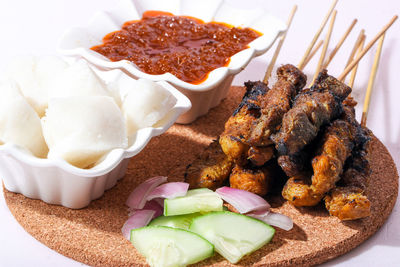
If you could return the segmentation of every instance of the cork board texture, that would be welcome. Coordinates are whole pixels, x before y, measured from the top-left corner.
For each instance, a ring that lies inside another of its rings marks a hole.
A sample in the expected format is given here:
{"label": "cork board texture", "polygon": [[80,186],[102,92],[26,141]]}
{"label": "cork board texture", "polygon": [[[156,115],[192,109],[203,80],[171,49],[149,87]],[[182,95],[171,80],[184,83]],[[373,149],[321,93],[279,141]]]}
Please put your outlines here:
{"label": "cork board texture", "polygon": [[[50,205],[38,200],[29,199],[21,195],[4,190],[5,199],[9,208],[16,219],[28,233],[47,246],[64,255],[80,262],[93,266],[146,266],[145,260],[121,234],[121,228],[128,216],[127,209],[124,204],[130,192],[139,184],[148,178],[159,175],[169,176],[169,181],[181,181],[186,166],[214,139],[222,132],[225,122],[239,102],[244,92],[243,87],[232,87],[227,98],[217,107],[190,125],[174,125],[164,134],[151,140],[144,150],[132,159],[125,177],[119,181],[115,187],[108,191],[99,199],[94,201],[86,208],[79,210],[73,210],[59,206]],[[395,164],[387,150],[381,142],[375,138],[373,142],[371,169],[372,167],[371,190],[368,194],[372,204],[372,216],[362,220],[343,222],[334,217],[330,217],[325,209],[321,206],[309,208],[295,208],[278,196],[267,197],[275,212],[279,212],[291,217],[294,221],[294,228],[288,232],[278,229],[271,242],[254,253],[242,259],[236,266],[308,266],[324,262],[347,252],[363,242],[377,231],[391,213],[398,193],[398,175]],[[196,265],[198,266],[233,266],[218,254],[211,258]]]}

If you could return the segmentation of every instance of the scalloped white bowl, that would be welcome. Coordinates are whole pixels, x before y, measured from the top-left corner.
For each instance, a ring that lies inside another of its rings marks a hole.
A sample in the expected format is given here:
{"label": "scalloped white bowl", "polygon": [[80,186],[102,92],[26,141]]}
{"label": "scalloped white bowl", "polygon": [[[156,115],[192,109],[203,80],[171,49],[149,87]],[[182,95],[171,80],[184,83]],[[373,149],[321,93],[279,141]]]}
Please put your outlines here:
{"label": "scalloped white bowl", "polygon": [[[70,208],[77,209],[85,207],[93,200],[102,196],[105,190],[112,188],[120,178],[124,176],[130,158],[136,155],[145,147],[152,137],[160,135],[169,129],[180,115],[189,110],[191,106],[189,99],[165,81],[158,82],[165,89],[172,93],[177,101],[175,105],[163,119],[156,123],[153,127],[149,127],[138,130],[131,146],[126,149],[115,149],[109,152],[99,164],[90,169],[84,169],[78,168],[61,159],[43,159],[35,157],[24,149],[16,145],[7,143],[0,146],[0,176],[3,180],[5,188],[10,191],[23,194],[25,196],[35,199],[40,199],[47,203],[61,205]],[[124,84],[135,81],[118,70],[99,72],[100,77],[104,80],[111,80],[124,81]]]}
{"label": "scalloped white bowl", "polygon": [[[58,50],[64,55],[82,57],[101,69],[121,69],[135,79],[142,78],[158,81],[167,81],[188,97],[192,103],[192,109],[178,118],[177,123],[190,123],[198,117],[207,113],[209,109],[219,104],[221,100],[225,98],[235,75],[241,71],[247,66],[251,59],[264,53],[270,48],[278,36],[286,30],[286,24],[262,9],[237,9],[228,4],[226,0],[167,0],[163,1],[155,0],[122,0],[116,8],[109,12],[98,12],[86,27],[69,29],[64,33],[59,42]],[[145,10],[155,10],[171,12],[175,15],[185,15],[199,18],[206,22],[213,21],[224,22],[237,27],[250,27],[264,34],[250,43],[248,48],[232,56],[228,66],[218,68],[209,73],[208,78],[200,84],[190,84],[179,79],[170,73],[159,75],[153,75],[142,72],[132,62],[125,60],[114,62],[89,48],[101,44],[104,36],[111,32],[119,30],[125,22],[140,19]]]}

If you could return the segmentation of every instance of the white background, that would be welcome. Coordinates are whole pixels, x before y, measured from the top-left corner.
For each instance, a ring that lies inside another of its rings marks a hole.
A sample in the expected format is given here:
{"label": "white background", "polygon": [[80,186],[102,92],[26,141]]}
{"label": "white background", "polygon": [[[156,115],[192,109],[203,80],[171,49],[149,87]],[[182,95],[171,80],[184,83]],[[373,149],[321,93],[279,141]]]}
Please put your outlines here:
{"label": "white background", "polygon": [[[57,46],[57,41],[63,31],[70,27],[84,25],[96,11],[111,9],[118,2],[110,0],[52,0],[0,0],[0,74],[13,57],[23,54],[54,54]],[[380,65],[372,97],[368,125],[389,149],[398,167],[400,166],[400,19],[389,31],[386,36]],[[266,8],[285,21],[294,3],[298,4],[299,8],[278,60],[278,64],[290,63],[297,64],[315,33],[332,1],[318,0],[299,1],[281,0],[231,0],[232,4],[245,8]],[[400,2],[396,0],[369,1],[365,0],[342,0],[337,4],[338,15],[331,41],[330,50],[334,47],[353,19],[358,17],[358,23],[350,36],[329,67],[329,72],[334,75],[339,75],[343,69],[353,44],[360,29],[365,28],[368,41],[394,15],[400,13]],[[78,266],[82,265],[51,250],[34,239],[18,224],[9,211],[5,203],[3,194],[0,194],[0,266]],[[400,204],[398,200],[396,206],[387,223],[371,238],[350,253],[324,264],[324,266],[400,266]],[[353,94],[360,103],[357,110],[359,115],[376,47],[364,57],[359,68]],[[234,81],[234,85],[241,85],[244,81],[261,79],[274,49],[274,47],[267,54],[255,59]],[[313,73],[318,59],[318,54],[304,70],[310,77]]]}

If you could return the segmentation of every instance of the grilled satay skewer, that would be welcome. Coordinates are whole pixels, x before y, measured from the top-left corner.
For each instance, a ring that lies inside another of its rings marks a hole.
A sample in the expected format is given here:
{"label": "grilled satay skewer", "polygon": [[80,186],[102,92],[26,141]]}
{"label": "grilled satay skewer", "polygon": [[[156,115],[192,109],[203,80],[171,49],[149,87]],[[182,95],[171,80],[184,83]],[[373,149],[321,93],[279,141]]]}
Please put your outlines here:
{"label": "grilled satay skewer", "polygon": [[[297,155],[303,153],[300,148],[297,152],[288,153],[289,156],[279,157],[278,161],[287,174],[291,175],[295,175],[299,174],[303,171],[302,169],[303,165],[301,160],[293,160],[300,157]],[[387,29],[389,29],[394,22],[397,18],[397,16],[394,16],[389,23],[385,26],[383,28],[367,45],[357,56],[356,59],[352,60],[350,59],[347,65],[345,70],[343,72],[338,78],[339,81],[343,81],[351,69],[358,64],[359,61],[378,39],[378,38],[384,34]],[[363,29],[358,39],[357,38],[356,47],[352,50],[356,51],[359,45],[363,38],[365,38]],[[291,128],[296,128],[294,124],[295,120],[292,120],[293,124],[294,125],[290,125],[290,120],[288,125],[293,127]],[[307,140],[304,140],[304,143],[308,143]],[[301,127],[296,127],[301,131]],[[303,127],[307,129],[307,126]],[[352,54],[351,58],[354,56]],[[282,129],[284,125],[282,124]]]}
{"label": "grilled satay skewer", "polygon": [[312,164],[313,174],[310,180],[306,179],[310,177],[305,174],[295,177],[291,177],[287,182],[282,192],[283,197],[295,206],[313,206],[320,202],[327,192],[335,187],[335,183],[339,180],[342,173],[345,162],[351,154],[356,136],[357,129],[354,116],[348,114],[349,111],[346,106],[344,118],[338,119],[334,121],[326,128],[322,139],[322,143],[319,149],[320,151],[312,160]]}
{"label": "grilled satay skewer", "polygon": [[[202,187],[215,188],[221,185],[226,178],[226,170],[230,171],[228,167],[229,163],[235,162],[235,168],[234,177],[240,177],[240,172],[243,172],[243,179],[249,181],[251,175],[258,185],[253,184],[254,188],[258,187],[263,189],[252,190],[260,194],[265,194],[267,190],[265,181],[261,183],[260,177],[266,177],[262,171],[258,172],[251,172],[243,168],[238,167],[247,164],[247,151],[256,158],[251,158],[252,162],[258,162],[258,165],[262,165],[273,156],[273,147],[256,147],[252,148],[247,144],[246,140],[252,124],[260,117],[260,100],[268,97],[268,93],[271,92],[265,83],[259,82],[245,82],[247,90],[239,106],[225,124],[225,129],[220,138],[219,143],[226,157],[218,156],[219,161],[213,158],[205,163],[202,163],[206,157],[202,157],[187,168],[186,175],[186,180],[190,183],[191,187]],[[278,68],[278,76],[280,77],[277,84],[288,84],[289,89],[295,90],[293,84],[288,81],[298,83],[299,78],[305,85],[305,75],[289,64]],[[231,178],[237,189],[246,184],[243,182],[238,182],[238,179]]]}
{"label": "grilled satay skewer", "polygon": [[[246,84],[247,91],[240,104],[226,124],[225,135],[221,135],[223,146],[226,150],[228,156],[223,153],[220,146],[212,145],[194,162],[188,166],[185,175],[185,180],[189,182],[192,188],[203,187],[215,188],[223,184],[232,169],[234,158],[237,161],[243,161],[243,153],[250,147],[242,141],[247,132],[246,125],[240,125],[241,121],[247,123],[251,122],[254,118],[255,113],[257,113],[258,99],[269,90],[266,83],[269,77],[270,70],[272,70],[275,61],[271,61],[265,76],[265,83],[257,82],[250,82]],[[272,155],[270,148],[266,149],[262,148],[251,148],[249,157],[255,162],[267,161]],[[277,50],[274,54],[274,58],[276,59],[285,38],[286,33],[281,39],[278,45]],[[294,16],[298,6],[294,6],[288,21],[288,29]],[[207,156],[215,150],[214,157]]]}
{"label": "grilled satay skewer", "polygon": [[[370,142],[372,134],[365,126],[366,122],[366,113],[363,113],[361,124],[358,128],[358,137],[354,148],[352,152],[352,157],[348,160],[346,169],[341,180],[341,185],[333,189],[325,198],[325,205],[330,214],[337,217],[342,220],[351,220],[363,218],[370,215],[370,208],[371,204],[365,192],[368,188],[370,171],[369,166],[369,158]],[[371,72],[363,109],[368,109],[369,103],[369,97],[377,70],[384,39],[384,35],[382,35],[376,52],[373,66]],[[350,82],[354,81],[353,77]],[[354,76],[356,70],[354,70]]]}
{"label": "grilled satay skewer", "polygon": [[250,135],[247,141],[250,144],[254,146],[263,146],[271,144],[269,137],[279,129],[283,116],[291,107],[292,100],[304,86],[306,82],[306,76],[298,69],[294,66],[289,64],[278,68],[277,72],[278,80],[270,91],[266,95],[261,104],[261,116],[252,126]]}
{"label": "grilled satay skewer", "polygon": [[219,144],[217,139],[208,146],[202,154],[190,164],[186,168],[185,176],[185,181],[189,183],[190,188],[208,188],[214,190],[222,186],[229,176],[233,167],[233,163],[223,152]]}
{"label": "grilled satay skewer", "polygon": [[239,106],[225,124],[225,128],[223,133],[220,136],[219,142],[223,151],[229,159],[240,165],[246,164],[247,152],[250,147],[247,142],[252,124],[256,122],[261,114],[261,105],[262,99],[266,96],[269,91],[269,89],[265,83],[261,82],[249,82],[251,81],[245,83],[246,89],[247,90]]}
{"label": "grilled satay skewer", "polygon": [[371,132],[367,129],[363,127],[359,127],[359,136],[354,149],[353,149],[351,157],[347,160],[345,170],[340,181],[338,186],[331,190],[324,199],[326,208],[332,216],[335,216],[342,220],[353,220],[363,218],[370,215],[370,208],[371,204],[366,194],[366,191],[368,187],[370,172],[369,163]]}
{"label": "grilled satay skewer", "polygon": [[319,75],[314,86],[312,88],[304,90],[297,95],[292,108],[285,114],[282,121],[282,125],[278,133],[270,137],[274,143],[280,155],[292,155],[297,153],[313,140],[317,135],[321,127],[339,116],[342,111],[342,101],[351,93],[351,88],[342,83],[332,76],[328,75],[325,69]]}
{"label": "grilled satay skewer", "polygon": [[222,149],[221,140],[213,141],[200,156],[191,164],[187,166],[185,174],[185,181],[189,183],[191,188],[207,187],[205,188],[215,189],[221,186],[228,179],[234,164],[233,157],[242,160],[243,151],[248,149],[246,144],[240,141],[240,137],[248,131],[248,123],[257,118],[258,106],[261,98],[269,89],[265,83],[259,82],[247,82],[245,85],[247,90],[239,106],[234,112],[227,122],[229,128],[224,131],[228,134],[224,136],[225,141],[222,141],[226,146],[227,150],[232,153],[232,156],[227,155]]}
{"label": "grilled satay skewer", "polygon": [[[251,125],[247,123],[256,124],[259,119],[253,120],[242,119],[250,128],[244,127],[239,131],[237,131],[236,122],[238,121],[235,114],[225,123],[225,131],[221,134],[220,143],[226,155],[236,162],[242,165],[247,162],[243,159],[246,157],[251,160],[258,166],[262,165],[271,158],[271,149],[255,148],[250,149],[251,147],[248,141]],[[281,37],[272,59],[268,67],[263,81],[267,85],[271,73],[277,58],[297,9],[297,6],[294,6],[289,16],[287,24],[287,30],[283,36]],[[278,71],[278,81],[279,81],[291,78],[286,76],[286,71],[289,67],[285,68],[280,68]],[[267,92],[262,103],[264,105],[266,99],[271,98],[271,93]],[[263,144],[266,145],[272,144],[269,140],[267,144]],[[279,74],[279,70],[281,70],[281,74]]]}
{"label": "grilled satay skewer", "polygon": [[236,165],[233,169],[231,174],[229,178],[231,188],[234,188],[244,190],[263,196],[269,192],[271,187],[273,174],[269,168],[264,166],[260,167],[242,166]]}
{"label": "grilled satay skewer", "polygon": [[[302,206],[315,205],[330,188],[332,190],[325,200],[327,208],[331,214],[345,220],[356,219],[364,217],[369,215],[370,203],[363,191],[366,187],[368,174],[362,173],[366,166],[357,170],[354,166],[358,166],[355,162],[366,162],[362,155],[355,159],[343,177],[343,182],[345,186],[335,188],[335,184],[337,180],[338,173],[342,171],[342,167],[344,156],[351,145],[351,142],[346,142],[346,139],[342,139],[339,145],[338,141],[335,149],[326,149],[327,158],[315,158],[313,161],[314,174],[310,186],[306,176],[300,177],[294,177],[288,180],[283,191],[283,196],[295,205]],[[349,107],[346,106],[343,121],[349,123],[355,129],[349,131],[348,140],[353,142],[353,146],[361,142],[357,139],[365,140],[365,134],[360,134],[362,130],[361,126],[357,123],[354,117],[354,112],[349,112]],[[339,78],[341,81],[347,75],[350,66],[355,66],[362,56],[370,48],[372,41],[369,44],[346,69]],[[383,36],[384,31],[393,23],[396,18],[395,16],[390,23],[381,31],[380,35]],[[334,124],[342,120],[337,120],[329,127],[327,131],[331,131]],[[320,176],[315,173],[317,169],[321,170]],[[326,139],[323,148],[327,144],[329,139]],[[383,37],[381,37],[380,48],[383,41]],[[377,62],[380,56],[375,56]],[[330,137],[335,136],[331,132]],[[381,53],[378,48],[377,54]],[[336,149],[341,147],[342,145],[342,149]]]}
{"label": "grilled satay skewer", "polygon": [[[247,152],[248,158],[253,165],[258,166],[262,166],[274,156],[274,147],[269,139],[269,135],[277,130],[281,122],[281,120],[285,112],[290,109],[290,104],[295,94],[305,85],[306,77],[302,72],[292,65],[285,65],[277,69],[278,80],[273,88],[266,93],[261,104],[261,115],[257,120],[253,120],[251,125],[250,136],[246,141],[251,145]],[[268,181],[270,178],[270,173],[265,171],[262,167],[259,169],[252,169],[244,167],[243,161],[237,161],[230,178],[230,183],[232,187],[249,191],[262,195],[266,194],[268,190]],[[260,143],[252,143],[251,138],[254,137],[255,129],[258,130],[262,129],[257,136]],[[226,143],[220,141],[221,146],[226,154]],[[229,121],[235,117],[231,117],[226,124],[225,131],[230,128]],[[230,140],[225,136],[225,140]],[[224,133],[220,138],[224,137]]]}

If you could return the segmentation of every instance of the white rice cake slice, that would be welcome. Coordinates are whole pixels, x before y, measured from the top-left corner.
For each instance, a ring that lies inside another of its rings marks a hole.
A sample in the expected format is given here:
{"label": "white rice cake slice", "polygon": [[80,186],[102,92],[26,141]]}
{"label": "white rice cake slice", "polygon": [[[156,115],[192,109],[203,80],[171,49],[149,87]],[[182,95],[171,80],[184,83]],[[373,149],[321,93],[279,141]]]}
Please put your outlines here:
{"label": "white rice cake slice", "polygon": [[7,72],[8,77],[15,81],[18,84],[21,91],[28,101],[41,118],[44,114],[47,106],[50,90],[59,84],[59,76],[68,66],[68,64],[59,58],[54,56],[45,56],[40,58],[33,56],[23,56],[25,57],[16,58],[9,66]]}
{"label": "white rice cake slice", "polygon": [[45,158],[48,152],[48,149],[43,136],[40,119],[35,111],[21,94],[19,89],[16,84],[10,81],[4,81],[0,83],[0,143],[12,143],[20,146],[26,149],[36,157]]}
{"label": "white rice cake slice", "polygon": [[139,79],[127,90],[125,90],[126,94],[123,100],[122,108],[126,121],[128,136],[132,136],[139,129],[152,126],[164,117],[173,107],[177,101],[175,97],[167,90],[160,85],[150,80]]}
{"label": "white rice cake slice", "polygon": [[127,138],[125,122],[121,111],[112,98],[107,96],[75,96],[63,98],[54,98],[50,100],[48,108],[46,112],[46,116],[42,118],[42,122],[45,139],[50,149],[48,158],[61,158],[73,165],[80,168],[88,168],[92,167],[107,153],[114,148],[127,148]]}
{"label": "white rice cake slice", "polygon": [[89,66],[85,60],[80,60],[73,63],[67,67],[64,71],[59,74],[57,85],[49,89],[49,98],[63,97],[78,96],[110,96],[109,92],[106,85],[96,74]]}

